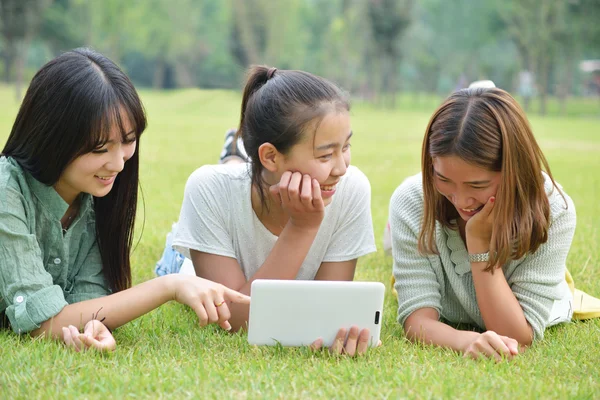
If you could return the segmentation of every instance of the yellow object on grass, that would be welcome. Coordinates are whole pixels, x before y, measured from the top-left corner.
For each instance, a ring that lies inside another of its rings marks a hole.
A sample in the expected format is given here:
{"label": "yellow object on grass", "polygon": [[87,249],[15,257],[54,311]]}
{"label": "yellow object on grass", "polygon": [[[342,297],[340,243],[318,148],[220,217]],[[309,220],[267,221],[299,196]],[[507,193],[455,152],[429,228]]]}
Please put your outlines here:
{"label": "yellow object on grass", "polygon": [[600,318],[600,300],[580,290],[575,288],[573,278],[567,269],[565,279],[573,295],[573,320],[581,320],[595,318]]}

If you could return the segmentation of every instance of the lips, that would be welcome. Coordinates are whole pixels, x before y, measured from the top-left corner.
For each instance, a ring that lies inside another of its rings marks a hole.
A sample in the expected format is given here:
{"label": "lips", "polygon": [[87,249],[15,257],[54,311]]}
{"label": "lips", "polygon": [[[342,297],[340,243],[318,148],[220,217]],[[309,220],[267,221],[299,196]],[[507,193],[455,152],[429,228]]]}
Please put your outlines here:
{"label": "lips", "polygon": [[95,175],[95,177],[96,177],[100,179],[105,181],[109,181],[114,178],[115,178],[116,175],[110,176],[108,176],[104,177]]}
{"label": "lips", "polygon": [[461,208],[461,212],[462,211],[466,213],[478,212],[479,211],[485,206],[483,205],[482,205],[479,207],[474,209],[470,208],[471,209]]}
{"label": "lips", "polygon": [[95,175],[94,177],[99,180],[97,181],[103,185],[108,186],[113,184],[115,180],[117,175],[116,174],[114,175],[107,176],[103,176]]}

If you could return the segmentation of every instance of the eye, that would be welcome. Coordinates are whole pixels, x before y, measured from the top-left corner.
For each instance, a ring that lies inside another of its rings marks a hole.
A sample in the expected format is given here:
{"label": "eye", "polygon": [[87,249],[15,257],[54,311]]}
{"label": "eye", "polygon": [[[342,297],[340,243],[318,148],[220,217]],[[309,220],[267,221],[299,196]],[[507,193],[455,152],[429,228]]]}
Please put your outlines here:
{"label": "eye", "polygon": [[324,160],[329,160],[331,159],[333,154],[331,153],[329,154],[328,154],[318,157],[319,159]]}
{"label": "eye", "polygon": [[471,186],[471,188],[475,190],[480,190],[485,189],[488,187],[486,186],[482,187],[478,186]]}
{"label": "eye", "polygon": [[346,151],[350,149],[351,145],[352,144],[348,143],[342,148],[342,151]]}
{"label": "eye", "polygon": [[137,137],[134,135],[130,136],[129,136],[122,142],[125,144],[131,144],[137,141]]}

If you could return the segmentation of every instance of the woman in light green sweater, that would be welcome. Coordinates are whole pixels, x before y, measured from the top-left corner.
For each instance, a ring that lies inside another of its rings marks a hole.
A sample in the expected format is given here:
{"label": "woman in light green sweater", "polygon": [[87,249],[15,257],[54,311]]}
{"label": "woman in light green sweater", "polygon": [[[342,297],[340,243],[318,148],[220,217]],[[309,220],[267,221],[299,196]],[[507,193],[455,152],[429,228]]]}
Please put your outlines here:
{"label": "woman in light green sweater", "polygon": [[[451,348],[473,358],[488,357],[498,360],[517,356],[520,346],[525,346],[542,337],[546,326],[570,320],[572,313],[572,298],[565,281],[565,263],[576,225],[575,209],[571,200],[554,180],[546,160],[537,144],[523,110],[507,92],[496,88],[473,88],[455,92],[434,113],[426,130],[422,153],[422,173],[406,180],[394,192],[390,205],[390,223],[395,284],[399,302],[398,318],[410,340]],[[447,323],[477,326],[483,333],[456,329]]]}

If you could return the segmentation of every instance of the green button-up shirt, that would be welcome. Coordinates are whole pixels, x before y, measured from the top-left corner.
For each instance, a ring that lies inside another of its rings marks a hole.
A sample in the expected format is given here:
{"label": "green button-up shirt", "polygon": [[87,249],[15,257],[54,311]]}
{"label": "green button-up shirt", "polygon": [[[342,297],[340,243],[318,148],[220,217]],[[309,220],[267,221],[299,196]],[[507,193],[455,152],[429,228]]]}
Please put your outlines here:
{"label": "green button-up shirt", "polygon": [[52,187],[42,184],[21,168],[17,162],[9,157],[0,157],[0,321],[7,319],[15,333],[24,333],[39,328],[40,324],[58,314],[66,305],[110,294],[102,270],[102,263],[96,240],[93,198],[88,194],[82,194],[79,214],[64,235],[60,221],[69,206]]}

